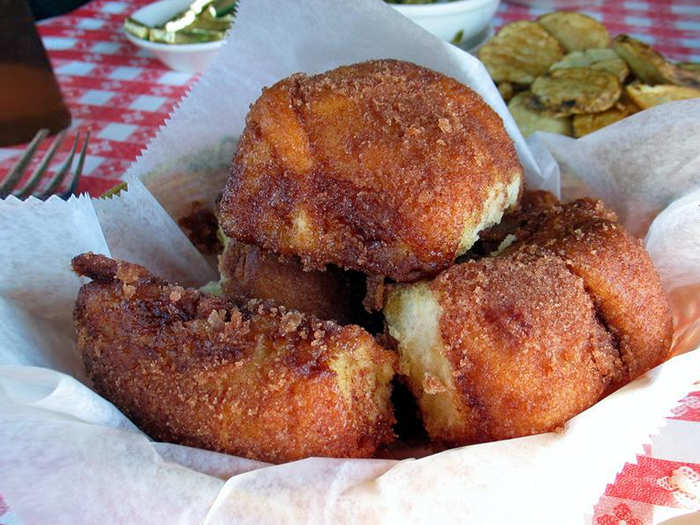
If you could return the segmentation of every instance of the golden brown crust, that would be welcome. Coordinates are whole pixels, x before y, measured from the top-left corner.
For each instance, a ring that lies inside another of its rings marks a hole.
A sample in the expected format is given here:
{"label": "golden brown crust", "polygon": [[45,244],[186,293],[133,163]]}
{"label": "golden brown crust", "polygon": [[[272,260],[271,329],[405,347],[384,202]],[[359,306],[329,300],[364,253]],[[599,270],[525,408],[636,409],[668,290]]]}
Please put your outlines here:
{"label": "golden brown crust", "polygon": [[348,276],[336,268],[330,268],[325,271],[311,270],[306,272],[298,258],[291,257],[282,259],[253,245],[248,245],[229,238],[219,260],[222,292],[238,301],[254,298],[272,300],[283,306],[315,316],[321,319],[336,321],[340,324],[350,324],[355,317],[355,312],[362,307],[354,297],[348,281]]}
{"label": "golden brown crust", "polygon": [[532,232],[537,230],[544,218],[550,214],[554,208],[560,204],[558,200],[552,193],[541,190],[525,190],[517,207],[505,214],[501,222],[482,232],[480,239],[487,245],[486,254],[491,253],[510,235],[521,241],[530,236]]}
{"label": "golden brown crust", "polygon": [[370,457],[378,446],[393,440],[389,385],[396,357],[376,344],[371,336],[355,325],[343,327],[255,299],[238,308],[228,299],[204,296],[197,291],[165,283],[140,266],[85,253],[72,261],[75,271],[95,280],[81,288],[74,312],[77,340],[89,375],[97,391],[110,400],[154,438],[274,462],[289,461],[309,456]]}
{"label": "golden brown crust", "polygon": [[[516,240],[494,257],[487,257],[454,266],[438,275],[433,281],[400,286],[390,292],[386,310],[389,332],[398,338],[401,371],[408,374],[412,390],[418,398],[430,437],[454,445],[519,436],[556,429],[571,417],[667,358],[673,334],[671,312],[656,272],[640,241],[627,233],[603,202],[586,198],[563,205],[548,192],[525,192],[520,208],[483,236],[490,246],[503,245],[510,235]],[[439,320],[439,335],[424,341],[433,341],[423,353],[414,343],[416,336],[407,329],[415,321],[429,327],[431,316]],[[449,362],[446,374],[444,358]]]}
{"label": "golden brown crust", "polygon": [[178,219],[177,223],[195,247],[203,254],[219,254],[222,249],[221,241],[217,235],[218,227],[218,220],[212,210],[199,201],[195,201],[190,204],[190,212],[186,215]]}
{"label": "golden brown crust", "polygon": [[483,235],[493,246],[510,234],[518,240],[506,250],[556,255],[564,260],[571,271],[583,278],[587,290],[591,295],[602,321],[615,337],[627,370],[625,381],[633,379],[667,358],[673,331],[671,311],[656,271],[640,240],[633,237],[618,223],[616,215],[599,200],[584,198],[563,205],[547,192],[524,192],[520,209],[504,218],[502,222]]}
{"label": "golden brown crust", "polygon": [[582,278],[603,322],[616,339],[626,370],[625,382],[633,379],[662,362],[668,357],[673,331],[671,310],[657,273],[640,240],[633,237],[615,219],[614,213],[608,210],[600,200],[580,199],[574,202],[553,207],[533,234],[512,249],[531,253],[537,251],[562,257],[571,271]]}
{"label": "golden brown crust", "polygon": [[622,365],[610,337],[598,321],[593,304],[585,290],[581,279],[573,275],[560,258],[547,256],[535,257],[518,254],[505,257],[487,258],[455,266],[444,272],[430,284],[441,306],[440,330],[445,351],[454,370],[455,387],[459,392],[460,422],[438,434],[430,428],[430,414],[424,414],[428,431],[434,437],[455,445],[521,436],[556,429],[571,417],[594,403],[619,380]]}
{"label": "golden brown crust", "polygon": [[446,268],[465,247],[460,245],[465,229],[476,228],[485,210],[490,192],[496,194],[494,208],[506,208],[506,191],[518,192],[523,170],[499,117],[473,91],[448,77],[413,64],[391,60],[379,60],[343,67],[312,77],[296,74],[267,89],[250,110],[220,207],[220,222],[227,235],[283,255],[299,255],[306,266],[321,269],[328,263],[405,281]]}

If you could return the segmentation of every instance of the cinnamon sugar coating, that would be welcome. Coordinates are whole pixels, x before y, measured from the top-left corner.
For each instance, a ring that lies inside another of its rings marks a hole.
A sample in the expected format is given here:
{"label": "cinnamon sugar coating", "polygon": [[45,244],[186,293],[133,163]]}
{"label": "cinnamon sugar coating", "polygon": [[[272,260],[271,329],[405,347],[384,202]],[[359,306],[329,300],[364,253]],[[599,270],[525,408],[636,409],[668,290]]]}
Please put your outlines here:
{"label": "cinnamon sugar coating", "polygon": [[308,268],[322,269],[329,263],[404,282],[445,268],[475,241],[478,231],[500,220],[503,210],[517,201],[523,173],[513,146],[497,114],[474,92],[449,77],[416,65],[394,60],[378,60],[343,67],[315,76],[296,74],[266,89],[250,110],[218,213],[226,235],[282,255],[297,255]]}
{"label": "cinnamon sugar coating", "polygon": [[558,429],[571,417],[667,358],[672,338],[672,316],[658,276],[639,240],[632,237],[601,202],[586,198],[563,205],[546,192],[525,193],[521,209],[484,236],[495,245],[512,235],[516,241],[496,255],[456,265],[438,275],[434,280],[392,287],[385,310],[389,333],[397,340],[401,373],[407,376],[431,438],[455,445],[515,437]]}
{"label": "cinnamon sugar coating", "polygon": [[661,285],[660,279],[641,241],[630,234],[618,223],[614,214],[600,200],[580,199],[571,203],[555,205],[540,212],[537,227],[530,226],[531,234],[522,234],[523,240],[512,246],[512,250],[556,255],[566,262],[568,269],[583,279],[586,288],[595,304],[599,317],[613,336],[619,349],[626,373],[624,381],[632,380],[663,361],[668,357],[673,331],[671,310]]}
{"label": "cinnamon sugar coating", "polygon": [[153,438],[273,462],[290,461],[310,456],[370,457],[378,446],[392,441],[394,419],[390,402],[390,381],[394,372],[395,356],[375,343],[371,336],[356,326],[341,326],[255,299],[238,308],[228,299],[206,296],[197,291],[166,283],[141,266],[86,253],[73,259],[74,271],[94,280],[80,289],[74,313],[78,347],[96,391],[111,401]]}
{"label": "cinnamon sugar coating", "polygon": [[335,267],[324,271],[315,270],[305,271],[299,259],[291,257],[283,259],[256,246],[242,243],[229,238],[219,260],[219,269],[221,276],[221,284],[224,294],[238,300],[254,298],[273,300],[279,304],[327,320],[332,320],[342,324],[351,323],[355,317],[354,313],[362,307],[352,290],[345,273]]}
{"label": "cinnamon sugar coating", "polygon": [[593,404],[618,383],[622,373],[622,364],[610,336],[597,319],[594,306],[581,280],[570,273],[561,259],[546,256],[537,258],[514,256],[481,260],[454,267],[440,275],[431,285],[442,308],[440,327],[445,353],[454,370],[453,378],[459,401],[460,425],[440,434],[439,439],[455,444],[469,443],[516,437],[555,429],[576,414]]}

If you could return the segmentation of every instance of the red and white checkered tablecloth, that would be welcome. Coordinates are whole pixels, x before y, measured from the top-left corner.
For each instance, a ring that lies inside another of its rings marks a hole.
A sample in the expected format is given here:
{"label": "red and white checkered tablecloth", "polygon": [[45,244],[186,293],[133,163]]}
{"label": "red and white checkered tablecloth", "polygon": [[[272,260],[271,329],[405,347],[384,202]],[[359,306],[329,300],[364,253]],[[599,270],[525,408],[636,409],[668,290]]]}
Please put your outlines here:
{"label": "red and white checkered tablecloth", "polygon": [[[676,61],[700,62],[700,0],[605,0],[601,1],[581,0],[579,4],[588,6],[576,10],[589,15],[603,23],[613,37],[621,33],[628,34],[651,45],[670,59]],[[493,24],[498,27],[516,20],[535,18],[554,9],[522,6],[502,2]],[[557,0],[550,0],[556,5]]]}
{"label": "red and white checkered tablecloth", "polygon": [[[78,189],[96,196],[116,184],[128,165],[134,160],[194,81],[194,76],[169,70],[154,58],[129,43],[121,33],[122,18],[151,0],[95,0],[72,13],[41,23],[39,29],[73,119],[73,128],[91,131],[91,137],[82,180]],[[615,482],[601,489],[602,495],[593,512],[593,525],[645,525],[659,523],[675,515],[700,510],[700,382],[695,390],[679,403],[659,435],[652,438],[635,464],[622,465]],[[653,45],[672,60],[700,62],[700,0],[612,0],[587,7],[581,10],[603,22],[612,34],[627,33]],[[494,21],[496,27],[515,20],[532,19],[550,10],[502,3]],[[0,149],[0,178],[7,172],[23,149],[19,147]],[[0,523],[23,522],[12,511],[12,502],[3,500],[0,481]],[[62,148],[63,156],[68,148],[67,144]]]}
{"label": "red and white checkered tablecloth", "polygon": [[[123,18],[151,0],[95,0],[72,13],[41,23],[39,29],[73,118],[73,128],[92,131],[83,180],[78,189],[96,195],[116,184],[130,162],[135,159],[194,80],[192,75],[169,70],[147,52],[139,49],[128,42],[121,32]],[[625,32],[648,42],[674,60],[700,62],[700,0],[630,0],[624,1],[612,0],[603,2],[580,2],[594,4],[582,11],[602,21],[613,35]],[[502,3],[494,21],[496,27],[515,20],[536,17],[549,9]],[[22,147],[0,149],[0,178],[11,168]],[[65,154],[70,146],[66,143],[61,151]]]}

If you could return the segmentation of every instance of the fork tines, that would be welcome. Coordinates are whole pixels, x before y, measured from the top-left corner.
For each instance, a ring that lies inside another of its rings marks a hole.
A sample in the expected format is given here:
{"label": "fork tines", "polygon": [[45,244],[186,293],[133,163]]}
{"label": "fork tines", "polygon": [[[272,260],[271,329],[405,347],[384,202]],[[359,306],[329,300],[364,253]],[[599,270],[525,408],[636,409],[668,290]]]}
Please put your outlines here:
{"label": "fork tines", "polygon": [[63,162],[56,173],[41,192],[32,193],[47,170],[56,152],[65,139],[66,131],[62,131],[57,135],[52,144],[23,186],[17,190],[18,182],[22,179],[38,147],[50,132],[46,129],[40,129],[25,150],[22,156],[8,173],[0,185],[0,198],[5,198],[10,195],[23,199],[31,195],[43,200],[55,193],[64,200],[73,194],[77,186],[83,167],[89,136],[89,130],[85,135],[75,171],[65,190],[57,193],[57,190],[70,170],[80,139],[80,131],[76,135],[70,153]]}

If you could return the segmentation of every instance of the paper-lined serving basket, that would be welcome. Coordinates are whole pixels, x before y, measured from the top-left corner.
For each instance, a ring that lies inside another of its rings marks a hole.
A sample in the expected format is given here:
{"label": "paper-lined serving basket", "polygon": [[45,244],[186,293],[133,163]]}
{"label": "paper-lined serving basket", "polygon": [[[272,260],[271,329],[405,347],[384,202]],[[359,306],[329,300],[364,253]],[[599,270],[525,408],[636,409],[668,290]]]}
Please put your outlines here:
{"label": "paper-lined serving basket", "polygon": [[[0,201],[0,480],[0,492],[22,522],[183,523],[583,523],[605,486],[663,422],[663,416],[700,376],[699,336],[700,292],[700,101],[679,102],[645,111],[579,140],[538,134],[526,144],[482,65],[474,58],[428,34],[381,2],[242,0],[235,27],[221,53],[126,175],[130,190],[108,200]],[[276,466],[177,445],[152,442],[108,402],[89,389],[79,355],[74,351],[71,311],[81,281],[70,271],[70,257],[88,250],[141,263],[159,275],[189,285],[201,285],[217,276],[172,220],[187,214],[195,201],[211,205],[222,188],[249,105],[259,96],[261,88],[297,71],[312,73],[372,58],[394,58],[412,61],[449,75],[472,87],[499,113],[518,150],[529,187],[564,192],[564,198],[580,191],[606,200],[633,232],[643,237],[673,303],[676,327],[675,357],[571,420],[562,432],[459,448],[419,459],[395,460],[351,460],[316,458]]]}

